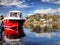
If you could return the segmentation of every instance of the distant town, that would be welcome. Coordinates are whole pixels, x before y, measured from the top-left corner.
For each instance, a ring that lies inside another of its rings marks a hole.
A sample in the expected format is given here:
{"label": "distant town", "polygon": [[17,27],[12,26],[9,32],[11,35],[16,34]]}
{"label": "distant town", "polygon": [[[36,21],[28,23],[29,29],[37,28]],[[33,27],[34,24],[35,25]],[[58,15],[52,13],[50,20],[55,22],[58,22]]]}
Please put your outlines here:
{"label": "distant town", "polygon": [[39,26],[41,24],[53,24],[54,23],[55,24],[60,23],[60,16],[59,15],[55,15],[54,13],[54,15],[50,14],[43,14],[37,13],[30,16],[27,16],[26,19],[27,19],[24,25],[26,26],[24,27],[28,27],[36,25]]}

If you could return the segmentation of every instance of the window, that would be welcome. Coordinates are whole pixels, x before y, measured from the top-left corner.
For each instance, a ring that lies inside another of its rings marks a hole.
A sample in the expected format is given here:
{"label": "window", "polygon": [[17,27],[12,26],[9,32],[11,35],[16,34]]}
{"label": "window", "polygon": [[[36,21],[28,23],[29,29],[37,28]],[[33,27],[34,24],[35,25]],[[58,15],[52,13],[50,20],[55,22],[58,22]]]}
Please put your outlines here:
{"label": "window", "polygon": [[10,17],[17,17],[17,13],[10,13]]}
{"label": "window", "polygon": [[19,17],[22,17],[22,13],[20,13]]}

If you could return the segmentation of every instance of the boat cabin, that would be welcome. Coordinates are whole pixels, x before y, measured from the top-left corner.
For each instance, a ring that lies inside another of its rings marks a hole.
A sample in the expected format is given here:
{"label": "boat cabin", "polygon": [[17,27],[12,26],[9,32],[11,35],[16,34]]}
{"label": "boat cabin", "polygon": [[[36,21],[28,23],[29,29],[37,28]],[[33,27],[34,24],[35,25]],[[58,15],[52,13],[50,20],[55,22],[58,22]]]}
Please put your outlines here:
{"label": "boat cabin", "polygon": [[20,17],[21,19],[22,15],[22,12],[18,11],[10,11],[9,13],[9,17]]}
{"label": "boat cabin", "polygon": [[12,19],[17,20],[24,19],[23,14],[22,16],[22,12],[18,11],[11,11],[10,10],[9,15],[8,15],[3,19]]}

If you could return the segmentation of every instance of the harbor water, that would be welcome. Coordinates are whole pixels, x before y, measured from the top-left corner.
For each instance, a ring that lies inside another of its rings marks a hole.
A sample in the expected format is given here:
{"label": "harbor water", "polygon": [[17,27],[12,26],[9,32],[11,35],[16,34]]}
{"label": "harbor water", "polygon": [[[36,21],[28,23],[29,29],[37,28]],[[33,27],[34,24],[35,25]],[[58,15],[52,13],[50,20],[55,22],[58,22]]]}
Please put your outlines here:
{"label": "harbor water", "polygon": [[[21,41],[19,42],[5,42],[1,40],[0,43],[1,41],[0,45],[60,45],[60,29],[53,29],[58,31],[45,32],[40,33],[38,30],[34,31],[34,29],[32,32],[32,30],[28,28],[24,28],[24,31],[26,35],[25,37],[21,38]],[[47,30],[54,30],[51,28],[51,27]],[[46,28],[47,29],[46,27],[44,28],[42,28],[42,30]],[[39,28],[39,30],[40,30],[40,29]],[[37,33],[37,31],[38,31],[38,32]],[[1,33],[1,32],[0,31],[0,33]]]}

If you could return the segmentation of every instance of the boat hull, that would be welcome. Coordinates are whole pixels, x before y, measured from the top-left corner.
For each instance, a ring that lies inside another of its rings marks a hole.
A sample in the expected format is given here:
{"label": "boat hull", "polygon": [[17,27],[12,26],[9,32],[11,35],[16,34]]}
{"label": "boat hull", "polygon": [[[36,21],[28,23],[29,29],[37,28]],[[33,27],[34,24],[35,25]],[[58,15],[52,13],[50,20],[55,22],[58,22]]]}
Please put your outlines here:
{"label": "boat hull", "polygon": [[7,19],[3,21],[4,25],[4,40],[9,39],[12,41],[11,39],[17,40],[18,39],[25,36],[25,34],[23,30],[23,25],[25,20],[24,19],[18,20]]}
{"label": "boat hull", "polygon": [[4,37],[4,41],[7,42],[20,42],[22,40],[20,38],[16,39],[10,39],[5,36]]}

